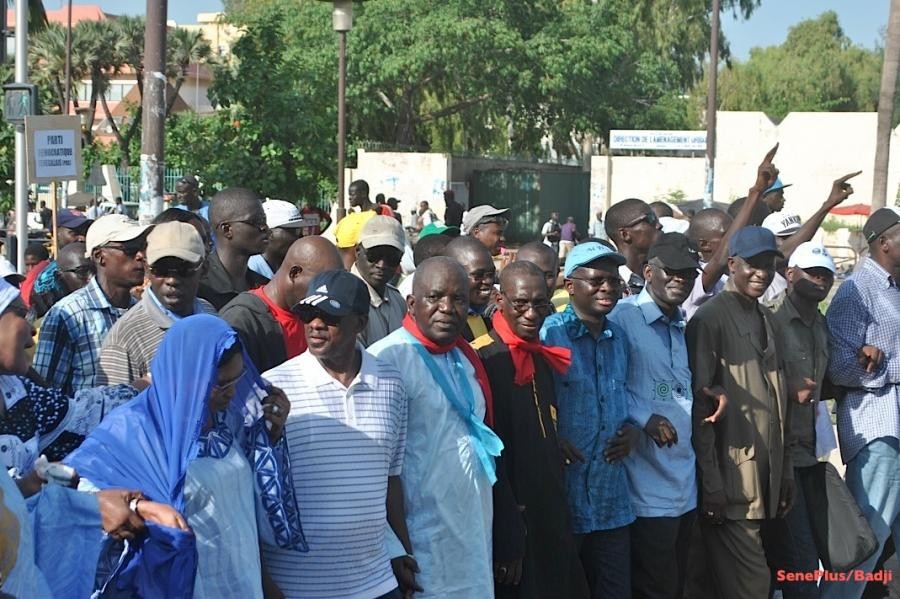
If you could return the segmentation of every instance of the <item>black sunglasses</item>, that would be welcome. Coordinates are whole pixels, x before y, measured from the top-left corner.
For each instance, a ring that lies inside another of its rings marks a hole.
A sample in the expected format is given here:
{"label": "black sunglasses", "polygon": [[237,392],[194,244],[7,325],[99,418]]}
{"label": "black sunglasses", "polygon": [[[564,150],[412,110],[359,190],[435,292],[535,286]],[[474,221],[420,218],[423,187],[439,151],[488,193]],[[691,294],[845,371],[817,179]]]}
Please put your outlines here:
{"label": "black sunglasses", "polygon": [[305,304],[294,307],[294,311],[303,323],[308,324],[317,319],[321,320],[329,327],[335,327],[340,325],[344,317],[330,314],[324,311]]}
{"label": "black sunglasses", "polygon": [[119,251],[131,258],[135,257],[139,253],[146,252],[146,241],[142,241],[140,242],[130,242],[116,245],[108,244],[101,247],[104,249],[111,249]]}
{"label": "black sunglasses", "polygon": [[392,247],[384,246],[378,246],[368,249],[362,248],[366,258],[367,262],[371,264],[376,264],[383,261],[387,266],[396,266],[400,264],[402,257],[402,253]]}
{"label": "black sunglasses", "polygon": [[153,276],[164,278],[174,277],[175,278],[188,278],[194,275],[200,271],[203,265],[202,262],[194,266],[189,265],[173,266],[151,266],[150,270]]}
{"label": "black sunglasses", "polygon": [[220,226],[224,226],[226,224],[241,223],[249,226],[263,232],[269,230],[268,224],[264,221],[250,220],[234,220],[232,221],[227,221],[223,222]]}
{"label": "black sunglasses", "polygon": [[636,226],[642,222],[647,222],[650,226],[655,226],[659,224],[659,221],[656,213],[651,210],[643,215],[639,217],[624,225],[623,228],[628,228]]}

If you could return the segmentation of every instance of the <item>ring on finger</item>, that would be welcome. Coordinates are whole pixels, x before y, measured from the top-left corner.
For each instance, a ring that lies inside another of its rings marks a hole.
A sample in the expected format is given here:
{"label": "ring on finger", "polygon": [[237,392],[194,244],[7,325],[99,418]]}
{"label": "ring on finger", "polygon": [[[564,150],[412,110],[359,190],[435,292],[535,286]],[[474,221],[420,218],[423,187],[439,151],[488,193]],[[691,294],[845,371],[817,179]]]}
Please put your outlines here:
{"label": "ring on finger", "polygon": [[280,407],[277,405],[273,405],[272,409],[272,413],[274,414],[278,414],[280,411]]}

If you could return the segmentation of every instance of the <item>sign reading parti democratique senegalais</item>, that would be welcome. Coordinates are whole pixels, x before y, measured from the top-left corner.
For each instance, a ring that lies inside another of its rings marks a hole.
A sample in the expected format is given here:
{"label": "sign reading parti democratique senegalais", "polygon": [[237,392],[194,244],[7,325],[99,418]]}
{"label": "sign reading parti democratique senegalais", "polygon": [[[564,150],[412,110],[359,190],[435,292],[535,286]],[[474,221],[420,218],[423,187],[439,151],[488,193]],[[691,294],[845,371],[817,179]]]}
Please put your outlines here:
{"label": "sign reading parti democratique senegalais", "polygon": [[28,158],[28,183],[49,183],[55,181],[77,180],[83,177],[81,162],[81,138],[80,119],[76,116],[27,116],[25,120],[26,136],[26,150]]}
{"label": "sign reading parti democratique senegalais", "polygon": [[704,151],[706,147],[706,131],[677,131],[655,130],[611,130],[609,147],[614,150],[659,150]]}

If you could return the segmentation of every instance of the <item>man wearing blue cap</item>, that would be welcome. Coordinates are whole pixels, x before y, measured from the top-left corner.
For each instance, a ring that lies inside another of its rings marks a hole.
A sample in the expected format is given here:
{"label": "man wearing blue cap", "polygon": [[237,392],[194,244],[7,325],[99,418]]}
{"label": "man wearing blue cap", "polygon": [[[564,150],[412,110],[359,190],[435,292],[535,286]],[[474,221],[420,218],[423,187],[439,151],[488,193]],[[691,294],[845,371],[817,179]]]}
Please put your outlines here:
{"label": "man wearing blue cap", "polygon": [[309,350],[264,373],[265,379],[284,390],[291,403],[286,436],[294,475],[295,491],[309,552],[304,554],[266,544],[262,549],[269,574],[286,597],[344,597],[375,598],[400,596],[385,544],[385,521],[389,521],[406,554],[412,553],[406,529],[400,475],[404,460],[408,404],[401,374],[397,369],[364,350],[356,338],[365,329],[369,312],[369,293],[363,280],[341,269],[321,272],[311,280],[305,297],[293,309],[302,321]]}
{"label": "man wearing blue cap", "polygon": [[566,458],[565,482],[576,544],[592,597],[621,598],[632,597],[629,526],[635,519],[624,461],[638,440],[640,432],[636,418],[632,417],[633,400],[626,385],[629,368],[627,340],[623,329],[606,318],[621,297],[623,284],[617,269],[626,262],[623,256],[596,241],[576,245],[567,257],[564,269],[565,286],[571,301],[563,312],[550,315],[543,324],[540,337],[544,344],[571,350],[572,366],[563,374],[554,372],[560,445]]}
{"label": "man wearing blue cap", "polygon": [[[701,532],[718,596],[749,599],[769,596],[770,573],[763,544],[768,535],[771,519],[784,516],[791,508],[793,496],[793,469],[790,451],[786,446],[789,413],[787,392],[784,385],[771,312],[758,302],[774,277],[776,257],[780,256],[772,231],[749,225],[736,232],[729,242],[729,280],[722,292],[701,306],[687,326],[689,361],[693,375],[693,438],[701,484],[700,503]],[[712,424],[705,422],[713,408],[703,391],[720,386],[728,400],[723,418]]]}

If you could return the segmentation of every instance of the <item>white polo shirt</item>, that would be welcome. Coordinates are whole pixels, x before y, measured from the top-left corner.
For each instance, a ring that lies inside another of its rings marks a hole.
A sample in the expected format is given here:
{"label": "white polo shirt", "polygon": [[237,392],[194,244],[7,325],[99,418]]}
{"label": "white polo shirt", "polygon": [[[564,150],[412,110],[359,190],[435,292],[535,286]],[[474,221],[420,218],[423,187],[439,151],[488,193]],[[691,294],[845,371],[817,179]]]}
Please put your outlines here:
{"label": "white polo shirt", "polygon": [[270,574],[287,597],[359,599],[373,599],[391,591],[397,587],[385,546],[387,476],[400,476],[405,451],[407,416],[407,398],[399,370],[363,350],[360,372],[348,388],[331,377],[308,351],[265,373],[264,378],[285,392],[292,405],[285,429],[300,517],[310,552],[304,553],[263,546],[264,562]]}

